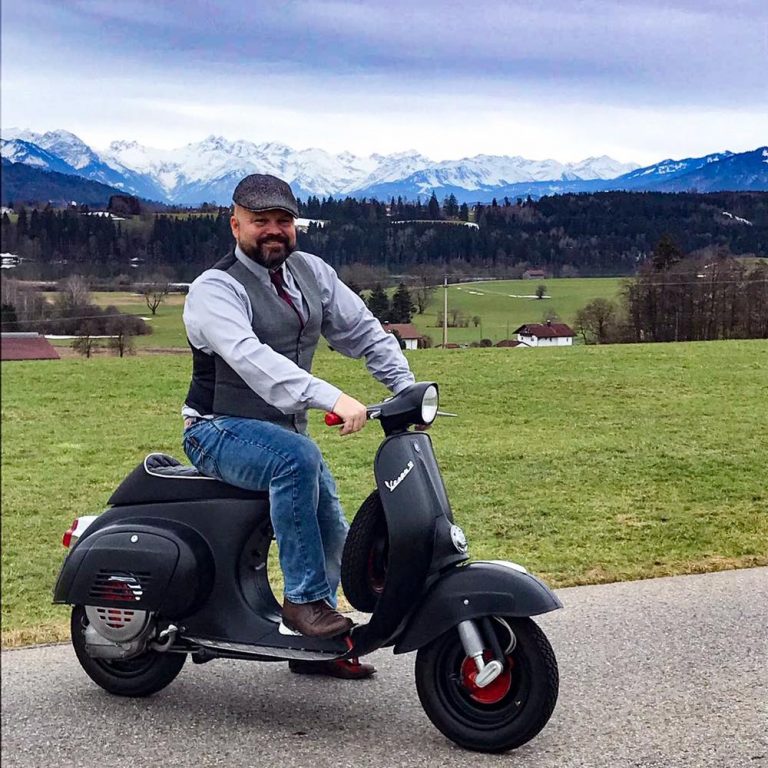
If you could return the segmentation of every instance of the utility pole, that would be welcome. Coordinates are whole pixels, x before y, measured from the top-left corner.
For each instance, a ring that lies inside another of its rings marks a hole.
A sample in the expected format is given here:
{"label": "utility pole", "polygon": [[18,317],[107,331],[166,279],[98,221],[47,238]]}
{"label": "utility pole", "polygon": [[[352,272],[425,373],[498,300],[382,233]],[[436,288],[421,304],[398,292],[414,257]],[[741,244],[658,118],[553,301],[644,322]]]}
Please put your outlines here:
{"label": "utility pole", "polygon": [[448,279],[447,274],[444,277],[444,307],[443,330],[443,348],[446,348],[447,344],[447,328],[448,300],[447,288],[448,284]]}

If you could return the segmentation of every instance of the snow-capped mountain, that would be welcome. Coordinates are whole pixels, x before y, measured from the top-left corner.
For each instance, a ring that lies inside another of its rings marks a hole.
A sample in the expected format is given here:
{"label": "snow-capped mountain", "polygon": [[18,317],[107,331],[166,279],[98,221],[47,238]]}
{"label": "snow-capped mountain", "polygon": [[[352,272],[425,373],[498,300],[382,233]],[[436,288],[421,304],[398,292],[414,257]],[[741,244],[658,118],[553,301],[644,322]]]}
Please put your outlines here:
{"label": "snow-capped mountain", "polygon": [[468,192],[491,189],[514,182],[553,179],[611,178],[637,166],[618,163],[610,158],[589,158],[579,163],[564,164],[553,161],[532,161],[519,157],[481,155],[454,161],[435,162],[414,150],[386,155],[374,154],[365,158],[346,152],[335,155],[317,148],[298,151],[276,142],[257,144],[246,141],[230,141],[217,135],[173,150],[152,149],[132,141],[115,141],[102,151],[96,151],[70,132],[61,130],[38,134],[25,130],[11,129],[3,131],[2,156],[13,161],[34,164],[42,169],[70,173],[107,184],[144,197],[170,203],[198,204],[204,201],[227,204],[237,180],[250,172],[272,173],[288,180],[299,197],[336,195],[376,196],[391,188],[393,193],[411,198],[454,187]]}
{"label": "snow-capped mountain", "polygon": [[[607,156],[591,157],[576,163],[563,163],[553,160],[530,160],[517,156],[478,155],[457,160],[436,162],[414,150],[387,155],[373,154],[365,158],[346,152],[335,154],[316,148],[297,150],[276,142],[257,144],[243,140],[231,141],[217,135],[173,150],[154,149],[131,141],[115,141],[102,151],[91,148],[71,132],[60,130],[38,134],[25,130],[3,130],[0,153],[8,160],[97,181],[144,198],[173,204],[196,205],[203,202],[229,204],[234,185],[247,173],[272,173],[290,182],[297,196],[351,196],[385,199],[398,196],[410,199],[435,193],[441,198],[452,193],[462,202],[487,201],[496,198],[609,189],[672,189],[681,184],[692,186],[693,173],[701,177],[697,187],[707,188],[705,178],[717,178],[718,189],[741,188],[726,185],[740,183],[729,178],[728,168],[739,168],[739,178],[747,178],[750,172],[736,160],[745,154],[722,153],[682,160],[666,160],[646,168],[619,162]],[[751,188],[768,189],[768,181],[762,181],[764,164],[752,173]],[[746,166],[755,165],[752,157]]]}

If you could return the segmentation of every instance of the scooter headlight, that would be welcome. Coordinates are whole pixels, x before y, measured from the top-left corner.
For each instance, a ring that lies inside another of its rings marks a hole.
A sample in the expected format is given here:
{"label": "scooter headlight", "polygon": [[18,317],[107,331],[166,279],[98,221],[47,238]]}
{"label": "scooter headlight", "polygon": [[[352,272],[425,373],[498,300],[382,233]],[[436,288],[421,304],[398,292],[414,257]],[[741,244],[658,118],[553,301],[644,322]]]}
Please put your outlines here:
{"label": "scooter headlight", "polygon": [[421,419],[424,424],[431,424],[437,415],[438,407],[438,394],[437,389],[434,385],[430,385],[425,391],[422,399],[421,408]]}

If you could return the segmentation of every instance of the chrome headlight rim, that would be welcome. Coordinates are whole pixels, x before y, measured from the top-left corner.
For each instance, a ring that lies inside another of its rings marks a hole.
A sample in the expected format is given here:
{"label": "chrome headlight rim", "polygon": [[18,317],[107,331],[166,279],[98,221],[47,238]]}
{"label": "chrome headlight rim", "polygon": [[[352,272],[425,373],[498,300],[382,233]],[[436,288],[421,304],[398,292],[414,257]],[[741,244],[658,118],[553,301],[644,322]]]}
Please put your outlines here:
{"label": "chrome headlight rim", "polygon": [[439,406],[439,400],[437,388],[434,384],[430,384],[425,390],[422,398],[420,411],[423,424],[431,424],[436,418]]}

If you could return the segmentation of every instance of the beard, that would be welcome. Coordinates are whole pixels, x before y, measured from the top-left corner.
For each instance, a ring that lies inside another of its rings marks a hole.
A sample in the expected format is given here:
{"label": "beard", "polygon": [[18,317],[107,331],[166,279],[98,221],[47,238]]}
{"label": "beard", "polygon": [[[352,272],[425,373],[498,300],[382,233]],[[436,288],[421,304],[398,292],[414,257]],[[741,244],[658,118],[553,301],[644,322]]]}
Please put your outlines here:
{"label": "beard", "polygon": [[238,244],[243,253],[255,262],[268,269],[273,270],[279,267],[288,257],[295,247],[295,243],[289,237],[282,235],[272,235],[260,238],[254,243],[248,243],[238,240]]}

